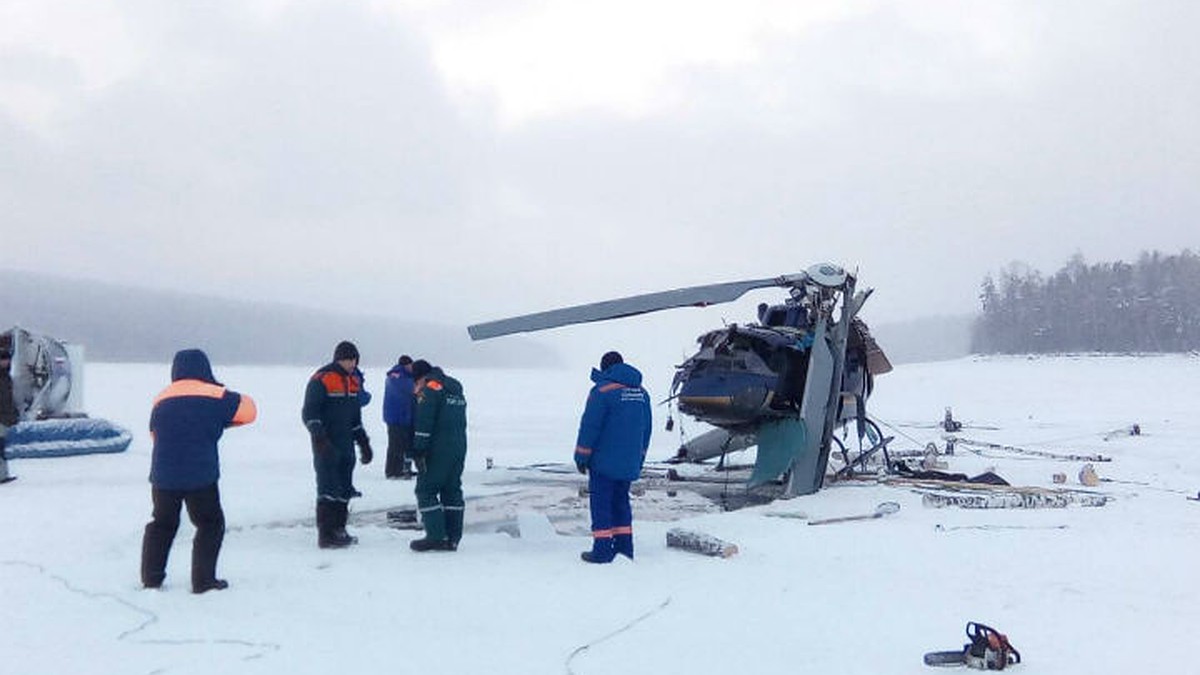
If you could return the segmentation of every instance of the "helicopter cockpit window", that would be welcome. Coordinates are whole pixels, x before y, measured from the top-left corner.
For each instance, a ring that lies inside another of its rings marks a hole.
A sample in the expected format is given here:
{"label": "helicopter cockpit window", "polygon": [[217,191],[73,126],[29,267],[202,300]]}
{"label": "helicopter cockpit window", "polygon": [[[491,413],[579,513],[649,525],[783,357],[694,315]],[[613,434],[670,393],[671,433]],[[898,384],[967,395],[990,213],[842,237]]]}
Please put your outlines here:
{"label": "helicopter cockpit window", "polygon": [[802,307],[793,305],[787,308],[785,319],[785,325],[798,328],[808,327],[810,324],[808,313],[806,309]]}
{"label": "helicopter cockpit window", "polygon": [[768,307],[760,306],[759,315],[761,325],[768,327],[781,327],[806,328],[811,324],[807,310],[799,305],[776,305]]}
{"label": "helicopter cockpit window", "polygon": [[768,308],[760,314],[763,316],[763,325],[772,327],[785,325],[787,311],[785,306],[777,305]]}

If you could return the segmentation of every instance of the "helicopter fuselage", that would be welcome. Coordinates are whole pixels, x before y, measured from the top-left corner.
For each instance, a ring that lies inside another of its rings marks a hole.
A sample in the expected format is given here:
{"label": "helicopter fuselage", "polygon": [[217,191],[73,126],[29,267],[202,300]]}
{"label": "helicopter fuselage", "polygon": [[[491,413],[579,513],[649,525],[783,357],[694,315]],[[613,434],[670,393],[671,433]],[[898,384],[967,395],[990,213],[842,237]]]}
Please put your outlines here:
{"label": "helicopter fuselage", "polygon": [[[764,326],[753,324],[741,326],[735,324],[705,334],[698,338],[700,350],[677,368],[672,389],[679,411],[700,421],[735,431],[750,429],[756,424],[768,419],[793,417],[798,414],[807,373],[808,358],[813,342],[811,331],[791,326]],[[871,387],[871,376],[866,367],[866,351],[862,340],[853,340],[858,344],[848,350],[842,390],[865,398]]]}

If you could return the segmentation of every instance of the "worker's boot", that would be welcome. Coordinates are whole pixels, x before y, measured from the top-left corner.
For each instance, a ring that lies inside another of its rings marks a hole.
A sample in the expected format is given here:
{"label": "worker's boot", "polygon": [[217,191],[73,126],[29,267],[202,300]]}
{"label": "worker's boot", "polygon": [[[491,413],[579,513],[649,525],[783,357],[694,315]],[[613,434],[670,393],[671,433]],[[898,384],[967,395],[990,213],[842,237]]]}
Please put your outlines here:
{"label": "worker's boot", "polygon": [[350,544],[339,538],[336,533],[336,515],[335,510],[338,503],[328,500],[318,500],[316,506],[316,519],[318,534],[318,547],[324,549],[344,548]]}
{"label": "worker's boot", "polygon": [[612,536],[607,537],[594,537],[592,550],[583,552],[579,555],[584,562],[601,564],[612,562],[616,554]]}
{"label": "worker's boot", "polygon": [[345,529],[348,519],[348,502],[335,502],[336,507],[335,511],[336,523],[334,535],[337,539],[343,542],[345,546],[354,545],[358,543],[357,537],[349,534]]}
{"label": "worker's boot", "polygon": [[634,557],[633,534],[619,534],[614,536],[614,549],[616,554],[624,555],[630,559]]}
{"label": "worker's boot", "polygon": [[462,506],[457,507],[446,507],[445,511],[446,531],[447,540],[452,544],[451,549],[455,551],[462,537],[464,521],[464,510]]}
{"label": "worker's boot", "polygon": [[456,544],[447,539],[446,516],[445,511],[440,507],[422,513],[422,520],[425,530],[425,536],[421,539],[413,540],[410,544],[410,548],[415,552],[436,551],[455,551]]}

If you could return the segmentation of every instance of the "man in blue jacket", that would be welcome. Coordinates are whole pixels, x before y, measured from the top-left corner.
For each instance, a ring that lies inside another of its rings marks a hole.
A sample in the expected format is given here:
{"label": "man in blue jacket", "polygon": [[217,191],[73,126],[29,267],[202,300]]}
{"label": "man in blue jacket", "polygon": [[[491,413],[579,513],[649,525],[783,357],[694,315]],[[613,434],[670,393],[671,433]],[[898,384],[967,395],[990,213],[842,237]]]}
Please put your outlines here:
{"label": "man in blue jacket", "polygon": [[153,405],[149,425],[153,446],[150,477],[153,507],[152,521],[145,526],[141,563],[141,578],[145,588],[160,588],[165,578],[168,555],[180,522],[180,507],[186,504],[189,517],[196,529],[193,541],[191,574],[193,593],[225,589],[228,582],[216,577],[216,565],[224,534],[225,522],[218,491],[219,468],[218,441],[227,427],[248,424],[256,418],[256,405],[250,397],[227,389],[215,380],[206,354],[198,349],[184,349],[175,354],[172,369],[172,383],[158,395]]}
{"label": "man in blue jacket", "polygon": [[629,492],[632,481],[639,477],[651,435],[652,420],[648,393],[641,387],[642,375],[637,369],[625,363],[618,352],[610,351],[602,356],[599,370],[593,369],[590,379],[595,383],[590,391],[580,425],[574,457],[578,470],[589,475],[590,508],[593,549],[580,554],[583,561],[591,563],[610,563],[618,553],[633,559],[632,513]]}
{"label": "man in blue jacket", "polygon": [[388,429],[388,442],[385,465],[385,477],[391,479],[411,479],[413,474],[409,460],[406,456],[412,448],[413,432],[414,383],[411,371],[413,360],[407,355],[402,355],[395,366],[386,373],[383,413],[383,419]]}

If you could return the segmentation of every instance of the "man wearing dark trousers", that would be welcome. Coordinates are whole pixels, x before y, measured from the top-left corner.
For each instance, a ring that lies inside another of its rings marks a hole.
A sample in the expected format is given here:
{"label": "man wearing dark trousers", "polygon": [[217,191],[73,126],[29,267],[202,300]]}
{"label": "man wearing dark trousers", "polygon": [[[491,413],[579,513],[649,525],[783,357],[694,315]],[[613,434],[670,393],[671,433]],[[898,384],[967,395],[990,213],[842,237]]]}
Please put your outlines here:
{"label": "man wearing dark trousers", "polygon": [[218,490],[219,468],[218,441],[227,427],[248,424],[256,418],[256,406],[250,397],[227,389],[215,380],[206,354],[197,348],[176,352],[172,367],[172,383],[157,396],[152,409],[149,428],[153,441],[151,473],[153,515],[144,532],[141,563],[142,584],[147,588],[160,588],[165,578],[168,555],[180,522],[180,508],[185,504],[190,519],[196,528],[192,550],[191,582],[194,594],[227,588],[227,582],[216,577],[216,563],[223,539],[225,523]]}
{"label": "man wearing dark trousers", "polygon": [[12,353],[6,345],[0,345],[0,484],[10,482],[16,478],[9,474],[5,452],[6,437],[7,429],[19,422],[19,415],[15,405],[13,383],[10,372]]}
{"label": "man wearing dark trousers", "polygon": [[589,476],[590,509],[593,544],[592,550],[581,553],[581,558],[588,563],[610,563],[618,553],[633,559],[632,513],[629,495],[631,484],[640,474],[650,439],[652,423],[648,392],[641,387],[642,375],[637,369],[625,363],[618,352],[611,351],[603,355],[599,369],[593,369],[590,377],[593,382],[581,420],[574,457],[577,469]]}
{"label": "man wearing dark trousers", "polygon": [[357,543],[357,538],[347,533],[348,505],[355,492],[351,481],[355,463],[354,446],[358,444],[362,463],[369,464],[373,456],[368,436],[362,426],[360,396],[362,385],[361,377],[356,374],[360,354],[353,343],[344,340],[336,346],[332,362],[318,369],[307,383],[302,411],[302,420],[310,434],[317,490],[316,517],[319,548],[343,548]]}
{"label": "man wearing dark trousers", "polygon": [[402,355],[395,366],[386,373],[383,409],[383,417],[388,433],[388,442],[385,465],[385,477],[393,479],[411,479],[413,474],[410,461],[407,455],[412,445],[414,396],[411,369],[413,361],[408,355]]}
{"label": "man wearing dark trousers", "polygon": [[425,532],[424,538],[412,541],[409,546],[416,552],[456,550],[462,536],[464,516],[464,501],[461,482],[467,448],[466,425],[466,402],[461,384],[424,360],[417,360],[412,367],[416,396],[416,404],[412,455],[417,463],[418,471],[415,493]]}

